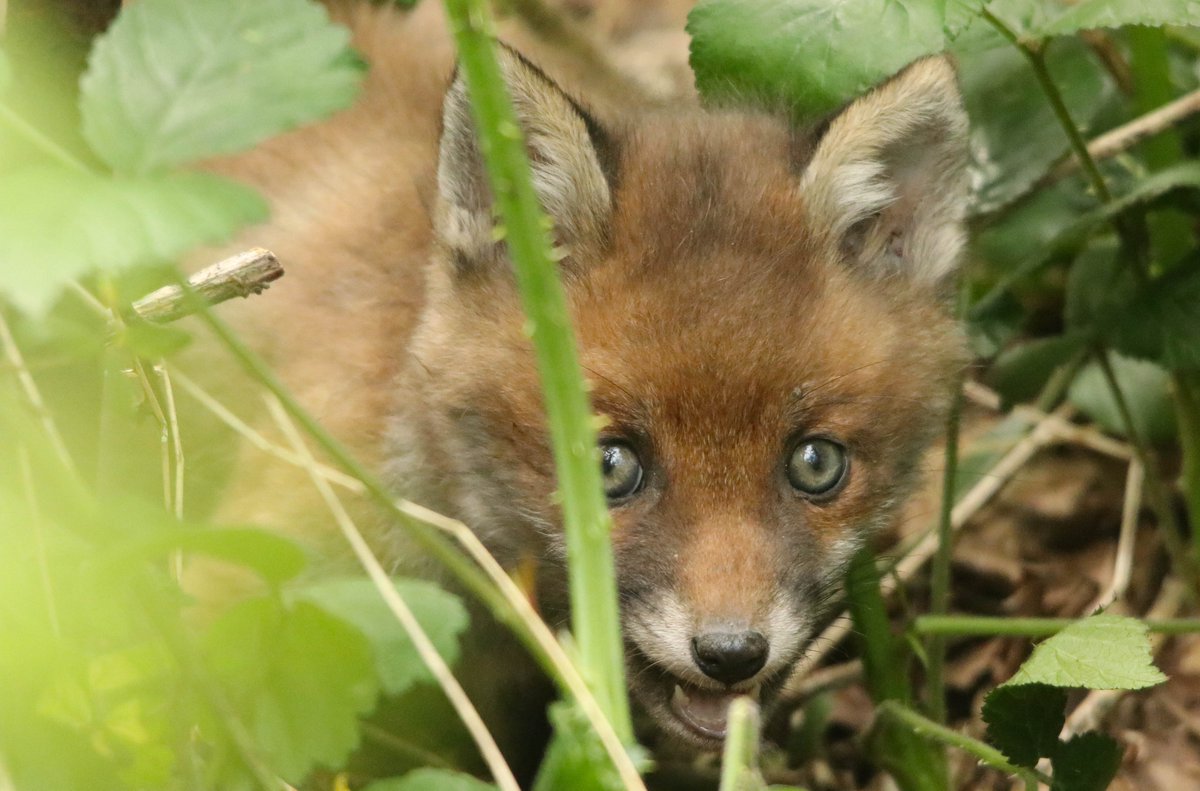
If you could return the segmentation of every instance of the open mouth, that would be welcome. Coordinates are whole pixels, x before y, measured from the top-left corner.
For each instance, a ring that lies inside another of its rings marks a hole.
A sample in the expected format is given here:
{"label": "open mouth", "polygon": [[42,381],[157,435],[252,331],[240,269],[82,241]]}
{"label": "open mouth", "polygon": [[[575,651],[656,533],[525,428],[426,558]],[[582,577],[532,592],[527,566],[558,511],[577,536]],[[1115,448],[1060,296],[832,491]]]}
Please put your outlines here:
{"label": "open mouth", "polygon": [[787,677],[789,668],[730,687],[699,678],[692,680],[682,678],[649,661],[636,648],[629,653],[629,679],[633,698],[663,732],[683,742],[705,750],[720,750],[727,731],[728,706],[738,697],[748,697],[768,709]]}
{"label": "open mouth", "polygon": [[762,687],[757,685],[747,690],[737,691],[726,689],[707,689],[682,681],[676,681],[670,703],[670,710],[682,724],[693,730],[696,735],[706,739],[723,740],[726,733],[728,709],[734,698],[745,695],[758,703]]}

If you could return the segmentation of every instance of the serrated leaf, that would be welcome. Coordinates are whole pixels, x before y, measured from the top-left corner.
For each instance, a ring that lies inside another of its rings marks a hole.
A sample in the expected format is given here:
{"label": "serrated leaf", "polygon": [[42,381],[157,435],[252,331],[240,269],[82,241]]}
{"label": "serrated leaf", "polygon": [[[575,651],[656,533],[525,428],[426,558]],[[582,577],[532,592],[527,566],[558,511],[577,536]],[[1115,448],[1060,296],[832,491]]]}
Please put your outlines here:
{"label": "serrated leaf", "polygon": [[107,32],[96,40],[81,85],[80,106],[85,137],[99,156],[116,171],[140,174],[217,155],[241,151],[270,136],[321,117],[348,105],[355,96],[363,65],[349,48],[349,31],[331,23],[324,8],[309,0],[261,0],[235,4],[222,0],[145,0],[126,6]]}
{"label": "serrated leaf", "polygon": [[1107,336],[1110,342],[1124,354],[1155,361],[1172,370],[1200,368],[1200,256],[1193,256],[1155,281],[1143,292],[1121,308],[1119,321],[1107,327]]}
{"label": "serrated leaf", "polygon": [[497,786],[482,781],[472,776],[457,772],[439,769],[425,768],[408,773],[404,777],[384,780],[369,784],[363,791],[496,791]]}
{"label": "serrated leaf", "polygon": [[1122,315],[1123,305],[1131,299],[1137,285],[1128,265],[1118,259],[1118,249],[1114,240],[1101,239],[1088,246],[1072,264],[1069,272],[1065,298],[1065,321],[1069,328],[1095,336],[1104,328],[1112,325],[1116,316]]}
{"label": "serrated leaf", "polygon": [[625,787],[597,736],[584,715],[573,704],[561,701],[550,705],[549,716],[555,731],[533,786],[533,791],[555,791],[568,788],[574,791],[623,791]]}
{"label": "serrated leaf", "polygon": [[1067,5],[1064,11],[1033,33],[1037,35],[1067,35],[1083,30],[1120,27],[1130,25],[1158,26],[1169,25],[1187,26],[1200,24],[1200,5],[1190,0],[1183,2],[1179,0],[1081,0],[1080,2]]}
{"label": "serrated leaf", "polygon": [[1127,193],[1112,201],[1086,213],[1070,224],[1045,245],[1041,247],[1019,264],[970,309],[971,319],[986,317],[993,310],[1002,293],[1012,288],[1015,283],[1040,272],[1052,264],[1076,255],[1095,231],[1102,225],[1127,212],[1138,211],[1164,200],[1178,192],[1200,192],[1200,162],[1189,160],[1156,172],[1141,180]]}
{"label": "serrated leaf", "polygon": [[92,270],[110,270],[170,260],[198,244],[222,241],[244,224],[266,219],[266,203],[249,188],[210,174],[185,172],[136,177],[113,177],[61,168],[29,168],[0,177],[0,195],[5,208],[0,214],[0,292],[29,313],[41,314],[48,308],[65,282]]}
{"label": "serrated leaf", "polygon": [[1030,657],[1004,686],[1015,686],[1023,684],[1045,684],[1058,687],[1134,690],[1160,684],[1167,679],[1153,663],[1146,625],[1135,619],[1109,614],[1098,614],[1076,622],[1039,644]]}
{"label": "serrated leaf", "polygon": [[1103,791],[1107,789],[1119,770],[1124,751],[1117,742],[1107,735],[1092,731],[1081,734],[1059,745],[1051,759],[1052,773],[1051,791]]}
{"label": "serrated leaf", "polygon": [[1042,684],[1006,685],[995,688],[986,697],[982,712],[983,718],[987,725],[987,740],[1003,752],[1008,759],[1018,765],[1034,767],[1041,757],[1050,756],[1058,744],[1058,736],[1065,722],[1066,690]]}
{"label": "serrated leaf", "polygon": [[356,628],[305,601],[286,607],[276,598],[257,598],[238,604],[216,621],[203,639],[208,668],[226,691],[226,697],[269,766],[295,785],[316,765],[340,766],[358,742],[358,717],[374,706],[376,691],[370,646]]}
{"label": "serrated leaf", "polygon": [[1075,357],[1087,344],[1087,339],[1081,335],[1069,334],[1023,342],[1005,350],[992,365],[987,374],[987,382],[998,391],[1006,405],[1026,400],[1037,394],[1057,368]]}
{"label": "serrated leaf", "polygon": [[[381,686],[387,694],[398,694],[414,683],[433,679],[403,629],[370,580],[363,578],[346,578],[319,582],[305,586],[291,593],[295,599],[309,602],[357,627],[371,645]],[[440,655],[451,665],[457,660],[459,649],[458,637],[468,625],[469,617],[461,601],[454,595],[429,582],[410,579],[398,579],[393,581],[398,592],[427,634]]]}
{"label": "serrated leaf", "polygon": [[[1037,85],[1026,58],[993,33],[997,46],[978,41],[955,47],[964,102],[971,120],[970,137],[971,170],[973,186],[971,212],[978,214],[997,210],[1027,192],[1048,169],[1068,151],[1069,142],[1049,101]],[[1083,42],[1065,41],[1046,51],[1046,65],[1057,86],[1072,118],[1086,135],[1096,113],[1116,91],[1112,82]]]}
{"label": "serrated leaf", "polygon": [[[1170,389],[1170,377],[1161,367],[1149,362],[1127,358],[1115,353],[1110,355],[1111,364],[1136,428],[1141,438],[1154,444],[1169,443],[1177,439],[1177,425]],[[1127,435],[1127,428],[1107,380],[1098,364],[1092,362],[1085,366],[1076,377],[1068,392],[1069,401],[1106,430],[1122,436]]]}
{"label": "serrated leaf", "polygon": [[[707,97],[747,94],[781,102],[799,115],[822,114],[868,89],[922,55],[940,51],[946,47],[946,16],[941,4],[907,0],[845,0],[833,4],[825,0],[702,0],[689,15],[687,28],[692,37],[691,63],[699,90]],[[887,30],[887,46],[880,46],[880,31]],[[961,14],[956,12],[951,22],[962,24]]]}

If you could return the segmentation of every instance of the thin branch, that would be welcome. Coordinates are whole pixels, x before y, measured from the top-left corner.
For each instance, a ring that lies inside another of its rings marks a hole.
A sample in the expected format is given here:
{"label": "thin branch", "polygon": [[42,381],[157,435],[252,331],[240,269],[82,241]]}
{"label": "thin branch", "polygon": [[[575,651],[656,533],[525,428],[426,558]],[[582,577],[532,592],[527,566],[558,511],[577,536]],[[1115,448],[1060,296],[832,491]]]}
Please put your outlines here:
{"label": "thin branch", "polygon": [[281,431],[288,437],[296,454],[304,460],[305,468],[343,535],[389,609],[404,629],[421,659],[437,681],[475,742],[493,778],[503,791],[520,791],[520,787],[493,737],[474,706],[444,660],[399,593],[388,574],[375,556],[343,505],[326,480],[318,471],[316,462],[299,431],[276,397],[268,395],[264,397],[268,408]]}
{"label": "thin branch", "polygon": [[[1137,145],[1147,139],[1163,132],[1184,121],[1200,112],[1200,88],[1175,100],[1096,137],[1087,144],[1087,152],[1094,161],[1101,161],[1117,155]],[[1042,188],[1076,172],[1080,168],[1077,158],[1069,158],[1060,163],[1042,178],[1034,189]]]}
{"label": "thin branch", "polygon": [[1123,503],[1121,524],[1111,581],[1108,588],[1089,609],[1093,611],[1124,597],[1130,583],[1137,535],[1138,519],[1142,504],[1142,496],[1145,473],[1142,463],[1134,458],[1128,464]]}
{"label": "thin branch", "polygon": [[[262,292],[273,282],[284,275],[284,269],[272,252],[262,248],[253,248],[230,257],[197,272],[188,279],[189,288],[209,305],[215,305],[236,297],[245,298]],[[163,323],[173,321],[196,312],[195,298],[178,285],[168,285],[136,301],[131,308],[138,316],[148,321]]]}

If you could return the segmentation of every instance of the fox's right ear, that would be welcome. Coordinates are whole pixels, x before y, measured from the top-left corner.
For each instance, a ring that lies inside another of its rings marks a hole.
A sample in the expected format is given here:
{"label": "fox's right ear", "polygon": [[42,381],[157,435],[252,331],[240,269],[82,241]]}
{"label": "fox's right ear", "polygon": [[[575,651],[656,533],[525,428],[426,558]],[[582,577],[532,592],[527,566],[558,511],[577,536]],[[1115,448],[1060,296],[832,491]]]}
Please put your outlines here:
{"label": "fox's right ear", "polygon": [[937,286],[956,270],[965,239],[963,221],[968,195],[967,162],[967,120],[953,67],[945,57],[928,57],[917,62],[850,104],[835,116],[818,142],[803,175],[802,186],[814,227],[829,233],[848,261],[871,276],[899,275]]}
{"label": "fox's right ear", "polygon": [[[525,139],[533,174],[534,186],[544,210],[554,222],[554,241],[568,256],[586,254],[605,241],[611,213],[611,194],[605,164],[611,167],[612,145],[603,129],[544,73],[504,45],[496,51]],[[465,78],[459,69],[444,99],[438,171],[438,186],[441,203],[436,223],[441,242],[448,248],[456,270],[473,270],[499,261],[499,249],[493,231],[493,199],[479,145]]]}

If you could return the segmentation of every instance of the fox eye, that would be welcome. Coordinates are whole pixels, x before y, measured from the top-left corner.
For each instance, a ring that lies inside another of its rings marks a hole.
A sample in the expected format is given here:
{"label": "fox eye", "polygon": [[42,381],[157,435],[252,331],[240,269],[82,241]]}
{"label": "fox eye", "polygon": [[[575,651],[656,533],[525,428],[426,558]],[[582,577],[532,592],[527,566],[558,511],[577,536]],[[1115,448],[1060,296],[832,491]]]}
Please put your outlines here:
{"label": "fox eye", "polygon": [[790,484],[802,494],[815,498],[830,496],[835,492],[845,479],[849,464],[846,449],[841,445],[831,440],[822,438],[804,438],[795,446],[787,463],[787,474]]}
{"label": "fox eye", "polygon": [[635,493],[642,483],[643,471],[642,465],[637,455],[629,445],[623,442],[615,441],[601,443],[601,467],[606,497],[610,500],[619,500]]}

